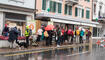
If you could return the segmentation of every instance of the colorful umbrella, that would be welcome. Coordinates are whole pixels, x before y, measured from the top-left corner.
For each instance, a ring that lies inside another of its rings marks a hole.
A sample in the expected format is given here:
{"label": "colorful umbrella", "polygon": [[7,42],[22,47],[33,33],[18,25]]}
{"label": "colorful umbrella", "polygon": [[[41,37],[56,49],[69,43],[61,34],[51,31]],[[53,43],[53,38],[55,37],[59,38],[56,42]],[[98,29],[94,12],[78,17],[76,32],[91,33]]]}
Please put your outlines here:
{"label": "colorful umbrella", "polygon": [[45,30],[53,30],[54,29],[54,25],[47,25],[47,27],[45,27]]}

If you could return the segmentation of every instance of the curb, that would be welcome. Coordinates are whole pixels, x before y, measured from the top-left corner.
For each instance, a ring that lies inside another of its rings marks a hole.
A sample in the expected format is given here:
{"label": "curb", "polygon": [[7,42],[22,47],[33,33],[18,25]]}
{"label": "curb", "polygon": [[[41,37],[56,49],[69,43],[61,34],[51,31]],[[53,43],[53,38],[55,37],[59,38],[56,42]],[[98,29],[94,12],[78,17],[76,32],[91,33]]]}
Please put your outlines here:
{"label": "curb", "polygon": [[2,52],[0,53],[1,57],[3,55],[15,54],[22,53],[32,52],[33,53],[39,53],[36,51],[42,52],[51,50],[55,50],[59,49],[57,50],[63,49],[76,47],[90,45],[88,44],[79,44],[77,45],[67,45],[59,47],[54,47],[42,48],[29,50],[18,51],[8,52]]}

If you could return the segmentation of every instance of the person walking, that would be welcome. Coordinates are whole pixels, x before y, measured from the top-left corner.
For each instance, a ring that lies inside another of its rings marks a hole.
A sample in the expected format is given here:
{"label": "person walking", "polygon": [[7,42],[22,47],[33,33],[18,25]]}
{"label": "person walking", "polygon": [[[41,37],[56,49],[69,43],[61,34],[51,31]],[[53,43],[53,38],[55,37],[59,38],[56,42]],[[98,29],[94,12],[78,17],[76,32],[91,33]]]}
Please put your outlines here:
{"label": "person walking", "polygon": [[30,32],[29,26],[26,26],[25,33],[26,40],[27,48],[29,46],[29,42]]}
{"label": "person walking", "polygon": [[3,37],[4,36],[8,36],[9,28],[6,23],[5,26],[2,32]]}

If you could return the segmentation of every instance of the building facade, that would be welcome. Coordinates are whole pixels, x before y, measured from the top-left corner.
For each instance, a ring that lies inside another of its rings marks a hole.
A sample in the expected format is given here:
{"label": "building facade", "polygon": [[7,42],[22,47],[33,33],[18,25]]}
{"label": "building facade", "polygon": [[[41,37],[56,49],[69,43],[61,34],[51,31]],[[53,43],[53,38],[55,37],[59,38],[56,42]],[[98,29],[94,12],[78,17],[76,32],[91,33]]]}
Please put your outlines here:
{"label": "building facade", "polygon": [[9,24],[7,25],[11,28],[12,27],[18,26],[16,27],[22,31],[20,32],[24,33],[25,29],[25,26],[28,25],[27,21],[30,20],[34,20],[34,14],[35,4],[35,0],[0,0],[0,25],[1,29],[0,30],[0,34],[1,34],[4,27],[4,24]]}
{"label": "building facade", "polygon": [[105,37],[105,4],[104,0],[94,0],[93,3],[93,21],[95,21],[99,22],[99,26],[98,27],[94,27],[93,30],[93,37],[96,38],[100,38]]}
{"label": "building facade", "polygon": [[[38,21],[36,22],[39,22],[37,25],[40,23],[41,24],[45,24],[43,23],[47,24],[49,22],[53,22],[54,25],[58,25],[56,24],[63,26],[67,26],[68,28],[72,28],[74,31],[76,26],[81,26],[85,28],[96,27],[96,25],[99,23],[95,22],[92,22],[92,13],[91,15],[92,11],[92,0],[37,0],[36,9],[38,9],[36,18]],[[39,27],[38,25],[37,28]]]}

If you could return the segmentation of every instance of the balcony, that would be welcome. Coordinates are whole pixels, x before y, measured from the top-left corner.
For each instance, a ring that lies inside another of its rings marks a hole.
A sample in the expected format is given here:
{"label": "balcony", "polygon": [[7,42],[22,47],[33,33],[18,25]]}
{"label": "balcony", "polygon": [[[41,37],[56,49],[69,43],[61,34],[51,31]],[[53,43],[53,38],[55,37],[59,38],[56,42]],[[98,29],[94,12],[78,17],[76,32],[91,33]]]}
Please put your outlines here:
{"label": "balcony", "polygon": [[105,22],[105,13],[101,13],[99,17],[98,17],[100,21],[101,21]]}
{"label": "balcony", "polygon": [[66,4],[74,5],[78,4],[78,1],[80,0],[65,0]]}

